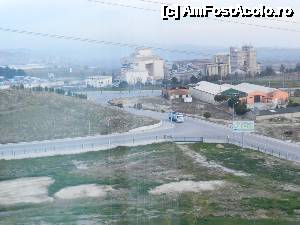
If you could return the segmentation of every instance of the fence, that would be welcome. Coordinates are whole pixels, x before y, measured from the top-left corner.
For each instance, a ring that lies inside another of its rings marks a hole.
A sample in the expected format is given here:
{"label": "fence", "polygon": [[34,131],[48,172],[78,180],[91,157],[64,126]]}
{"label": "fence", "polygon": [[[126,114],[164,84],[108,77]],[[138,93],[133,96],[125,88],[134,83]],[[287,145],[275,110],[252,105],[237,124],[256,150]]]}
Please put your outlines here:
{"label": "fence", "polygon": [[136,136],[132,135],[131,137],[122,137],[112,138],[96,137],[89,139],[74,139],[32,143],[28,143],[12,145],[4,145],[0,146],[0,158],[5,159],[24,158],[55,155],[69,154],[73,154],[91,151],[105,150],[117,147],[118,146],[135,146],[163,142],[188,143],[209,143],[232,144],[239,146],[243,148],[247,148],[255,150],[281,158],[294,161],[300,162],[300,157],[297,155],[289,153],[283,150],[274,150],[271,145],[266,142],[263,144],[250,142],[249,139],[245,140],[239,136],[205,137],[185,137],[165,135],[147,136]]}

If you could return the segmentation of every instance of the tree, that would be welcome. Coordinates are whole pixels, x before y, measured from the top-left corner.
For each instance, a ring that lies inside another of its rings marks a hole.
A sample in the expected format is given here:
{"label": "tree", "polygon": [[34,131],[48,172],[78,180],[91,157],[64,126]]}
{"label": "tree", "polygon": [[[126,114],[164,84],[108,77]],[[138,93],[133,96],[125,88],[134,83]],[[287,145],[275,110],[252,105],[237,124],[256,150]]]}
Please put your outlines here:
{"label": "tree", "polygon": [[280,72],[283,74],[286,70],[285,66],[282,64],[281,64],[280,68]]}
{"label": "tree", "polygon": [[246,114],[249,110],[247,109],[247,105],[244,103],[239,102],[235,107],[235,111],[237,115],[242,115]]}
{"label": "tree", "polygon": [[295,72],[300,72],[300,63],[297,63],[295,68]]}
{"label": "tree", "polygon": [[127,88],[129,86],[127,81],[121,81],[119,85],[120,88]]}
{"label": "tree", "polygon": [[238,97],[233,97],[228,100],[228,105],[229,107],[234,108],[235,113],[238,115],[243,115],[249,111],[247,108],[247,107],[246,103],[240,101]]}
{"label": "tree", "polygon": [[193,75],[190,79],[190,82],[193,84],[195,84],[199,82],[198,78],[197,77]]}
{"label": "tree", "polygon": [[135,88],[136,87],[140,89],[145,85],[140,81],[136,81],[138,82],[135,84]]}
{"label": "tree", "polygon": [[178,65],[177,64],[173,64],[172,66],[172,70],[178,70]]}
{"label": "tree", "polygon": [[174,77],[171,79],[171,83],[174,84],[178,84],[179,83],[177,78],[175,77]]}
{"label": "tree", "polygon": [[228,106],[231,108],[235,107],[240,101],[239,101],[238,97],[232,97],[228,99]]}
{"label": "tree", "polygon": [[275,74],[275,72],[271,66],[267,66],[265,70],[264,70],[259,74],[262,76],[270,76]]}
{"label": "tree", "polygon": [[0,67],[0,76],[3,76],[5,80],[6,79],[11,79],[15,77],[16,76],[27,76],[26,72],[23,70],[18,70],[7,67]]}

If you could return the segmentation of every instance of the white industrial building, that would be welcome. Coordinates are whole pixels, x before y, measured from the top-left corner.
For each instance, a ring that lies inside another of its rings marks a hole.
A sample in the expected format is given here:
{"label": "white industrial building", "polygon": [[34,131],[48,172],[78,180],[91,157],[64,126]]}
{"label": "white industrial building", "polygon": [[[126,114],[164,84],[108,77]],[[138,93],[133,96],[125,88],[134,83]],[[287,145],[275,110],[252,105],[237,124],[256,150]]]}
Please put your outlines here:
{"label": "white industrial building", "polygon": [[164,77],[164,61],[158,56],[153,54],[152,50],[148,48],[139,48],[129,57],[122,59],[122,63],[121,80],[127,81],[130,84],[134,84],[138,82],[146,83],[147,82],[152,82],[158,80],[162,80]]}
{"label": "white industrial building", "polygon": [[92,76],[85,80],[86,86],[89,87],[99,88],[111,86],[112,84],[112,76]]}
{"label": "white industrial building", "polygon": [[261,86],[248,83],[243,83],[236,85],[224,84],[220,85],[204,81],[201,81],[194,87],[189,90],[189,91],[193,98],[208,103],[215,104],[215,96],[220,94],[228,96],[239,96],[239,98],[242,102],[246,103],[248,108],[253,109],[262,110],[269,109],[273,109],[280,105],[285,105],[288,100],[289,94],[286,92],[278,89]]}
{"label": "white industrial building", "polygon": [[220,85],[204,81],[200,81],[195,87],[190,88],[190,93],[192,96],[192,97],[201,101],[213,104],[215,103],[215,99],[214,101],[215,96],[227,90],[232,88],[233,86],[227,84],[225,85]]}

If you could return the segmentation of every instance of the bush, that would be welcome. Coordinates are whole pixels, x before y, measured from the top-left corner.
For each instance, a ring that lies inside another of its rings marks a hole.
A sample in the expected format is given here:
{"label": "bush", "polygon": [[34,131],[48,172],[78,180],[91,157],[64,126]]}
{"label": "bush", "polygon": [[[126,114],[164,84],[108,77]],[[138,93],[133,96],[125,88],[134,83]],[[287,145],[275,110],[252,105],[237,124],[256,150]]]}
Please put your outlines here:
{"label": "bush", "polygon": [[123,104],[121,103],[119,103],[115,105],[118,106],[116,107],[123,108]]}
{"label": "bush", "polygon": [[129,85],[127,81],[121,81],[119,85],[119,88],[127,88]]}
{"label": "bush", "polygon": [[235,111],[237,115],[242,115],[246,114],[249,110],[247,109],[247,105],[244,103],[240,103],[240,102],[236,105],[235,106]]}
{"label": "bush", "polygon": [[143,109],[142,108],[142,104],[140,103],[138,103],[134,105],[134,109],[135,108],[139,110]]}
{"label": "bush", "polygon": [[202,115],[207,119],[211,117],[211,113],[210,112],[206,112]]}
{"label": "bush", "polygon": [[300,103],[294,102],[291,98],[288,102],[287,108],[288,107],[295,107],[300,106]]}
{"label": "bush", "polygon": [[285,136],[289,137],[293,135],[293,131],[289,130],[287,131],[285,131],[284,134]]}

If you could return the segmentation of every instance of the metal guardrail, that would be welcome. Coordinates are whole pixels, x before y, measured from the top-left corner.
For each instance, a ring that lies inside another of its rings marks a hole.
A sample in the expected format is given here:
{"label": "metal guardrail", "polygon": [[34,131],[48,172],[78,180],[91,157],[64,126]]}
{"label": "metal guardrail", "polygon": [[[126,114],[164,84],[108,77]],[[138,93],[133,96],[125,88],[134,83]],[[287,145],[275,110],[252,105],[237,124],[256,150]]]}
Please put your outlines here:
{"label": "metal guardrail", "polygon": [[182,142],[187,143],[185,142],[194,143],[203,143],[204,139],[203,137],[173,137],[171,138],[172,142],[178,142],[178,143]]}
{"label": "metal guardrail", "polygon": [[158,136],[153,136],[137,137],[133,136],[130,138],[108,139],[104,141],[98,142],[96,140],[92,140],[88,142],[76,142],[76,143],[63,146],[60,146],[54,143],[46,146],[34,148],[28,147],[23,147],[17,148],[13,146],[5,150],[0,150],[0,159],[7,158],[13,158],[19,156],[24,156],[29,154],[38,156],[49,153],[59,155],[62,151],[66,154],[73,154],[74,149],[79,153],[87,151],[93,151],[109,149],[114,148],[118,146],[123,146],[142,145],[152,143],[163,142],[186,143],[210,143],[233,144],[239,146],[243,148],[247,148],[259,151],[280,158],[293,161],[300,162],[300,158],[298,155],[285,153],[281,151],[276,151],[267,143],[263,144],[257,143],[249,143],[248,141],[244,141],[240,138],[234,136],[228,137],[223,136],[215,137],[188,137],[165,135],[160,135]]}

